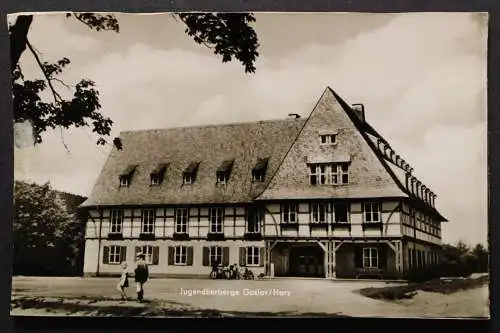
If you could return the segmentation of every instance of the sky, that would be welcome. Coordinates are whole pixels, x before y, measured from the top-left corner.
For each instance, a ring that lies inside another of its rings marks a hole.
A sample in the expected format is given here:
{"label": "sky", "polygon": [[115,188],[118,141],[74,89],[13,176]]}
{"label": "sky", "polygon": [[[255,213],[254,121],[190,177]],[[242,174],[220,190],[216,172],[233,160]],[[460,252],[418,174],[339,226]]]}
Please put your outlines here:
{"label": "sky", "polygon": [[[62,77],[65,82],[74,84],[82,78],[93,79],[99,89],[103,114],[114,121],[112,138],[127,130],[285,118],[289,113],[309,114],[325,88],[329,86],[349,103],[364,103],[367,120],[414,169],[414,174],[438,195],[436,207],[450,222],[443,224],[443,242],[455,243],[460,239],[470,244],[487,242],[486,66],[487,13],[421,13],[399,14],[337,13],[256,13],[255,29],[260,43],[256,74],[246,74],[240,62],[224,63],[208,49],[198,45],[185,34],[183,24],[170,14],[117,14],[121,33],[91,31],[85,26],[58,13],[35,16],[28,37],[32,45],[42,53],[43,60],[52,61],[67,57],[72,61]],[[26,139],[29,127],[15,126],[15,179],[44,183],[49,181],[55,189],[83,195],[90,193],[112,145],[97,147],[90,129],[57,130],[43,134],[43,144],[34,146]],[[25,52],[21,59],[24,74],[29,78],[42,77],[30,53]]]}

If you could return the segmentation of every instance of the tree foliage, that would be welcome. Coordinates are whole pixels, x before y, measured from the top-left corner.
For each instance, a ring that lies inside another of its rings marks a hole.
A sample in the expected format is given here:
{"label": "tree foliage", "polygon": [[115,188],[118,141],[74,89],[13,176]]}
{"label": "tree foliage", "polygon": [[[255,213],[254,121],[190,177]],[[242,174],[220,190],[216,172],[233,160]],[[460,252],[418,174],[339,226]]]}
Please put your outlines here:
{"label": "tree foliage", "polygon": [[[14,246],[14,274],[45,275],[58,275],[78,270],[78,263],[83,252],[84,244],[84,231],[83,222],[78,220],[74,213],[75,207],[83,201],[83,197],[67,194],[63,194],[52,189],[49,183],[42,185],[32,184],[16,180],[14,191],[14,222],[13,226]],[[68,197],[73,201],[68,203]]]}
{"label": "tree foliage", "polygon": [[[41,55],[29,41],[28,33],[33,20],[33,15],[19,15],[9,29],[11,52],[11,65],[15,122],[31,122],[34,134],[35,145],[42,142],[42,134],[48,130],[57,128],[66,129],[73,127],[90,127],[97,136],[97,145],[103,145],[107,143],[106,138],[110,135],[113,123],[112,119],[102,116],[99,95],[95,82],[88,78],[83,78],[72,88],[59,77],[70,63],[70,59],[64,57],[54,63],[49,63],[42,60]],[[254,73],[256,69],[254,64],[258,55],[257,50],[259,46],[257,35],[251,25],[255,20],[253,14],[245,13],[175,13],[186,26],[185,32],[197,43],[206,46],[216,54],[222,56],[222,62],[229,62],[235,58],[243,64],[246,73]],[[104,15],[92,13],[67,13],[66,18],[76,20],[93,30],[119,32],[119,22],[113,14]],[[32,54],[41,72],[41,78],[33,80],[25,80],[19,61],[20,57],[27,49]],[[61,85],[72,91],[72,97],[68,99],[63,98],[59,92]],[[48,91],[52,96],[52,101],[46,101],[40,96],[43,91]]]}
{"label": "tree foliage", "polygon": [[489,251],[481,244],[477,244],[472,248],[462,241],[460,241],[456,244],[443,244],[440,256],[440,260],[438,264],[425,267],[424,269],[418,268],[410,272],[407,276],[409,280],[418,281],[428,280],[441,277],[466,277],[474,273],[489,273]]}

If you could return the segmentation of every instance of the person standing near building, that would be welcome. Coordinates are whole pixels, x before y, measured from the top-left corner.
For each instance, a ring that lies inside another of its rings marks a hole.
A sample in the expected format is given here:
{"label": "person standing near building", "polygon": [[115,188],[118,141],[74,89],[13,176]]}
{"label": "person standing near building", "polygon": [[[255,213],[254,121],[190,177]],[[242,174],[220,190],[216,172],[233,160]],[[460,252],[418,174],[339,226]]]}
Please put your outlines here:
{"label": "person standing near building", "polygon": [[127,293],[126,295],[125,289],[129,287],[128,274],[128,267],[126,262],[121,262],[122,272],[120,280],[117,286],[117,288],[121,295],[122,300],[127,300]]}
{"label": "person standing near building", "polygon": [[144,298],[144,291],[143,287],[144,283],[148,280],[149,276],[149,272],[147,263],[145,260],[145,255],[141,253],[137,254],[137,259],[135,271],[135,277],[137,296],[139,301],[142,302]]}

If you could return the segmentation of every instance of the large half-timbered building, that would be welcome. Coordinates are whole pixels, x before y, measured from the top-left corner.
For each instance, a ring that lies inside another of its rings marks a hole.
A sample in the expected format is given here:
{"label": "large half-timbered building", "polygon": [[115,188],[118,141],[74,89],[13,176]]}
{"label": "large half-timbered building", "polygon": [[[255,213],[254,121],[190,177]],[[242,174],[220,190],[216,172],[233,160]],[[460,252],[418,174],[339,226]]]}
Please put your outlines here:
{"label": "large half-timbered building", "polygon": [[90,275],[117,274],[122,260],[133,264],[136,252],[145,252],[153,276],[208,276],[212,261],[249,267],[256,275],[277,276],[313,276],[331,278],[348,278],[374,275],[389,278],[401,277],[411,269],[419,269],[438,262],[441,243],[441,223],[447,220],[435,209],[436,194],[414,176],[412,168],[366,120],[363,104],[348,105],[332,89],[327,88],[308,117],[303,119],[297,115],[281,120],[121,132],[118,144],[112,150],[87,201],[81,206],[87,217],[84,273]]}

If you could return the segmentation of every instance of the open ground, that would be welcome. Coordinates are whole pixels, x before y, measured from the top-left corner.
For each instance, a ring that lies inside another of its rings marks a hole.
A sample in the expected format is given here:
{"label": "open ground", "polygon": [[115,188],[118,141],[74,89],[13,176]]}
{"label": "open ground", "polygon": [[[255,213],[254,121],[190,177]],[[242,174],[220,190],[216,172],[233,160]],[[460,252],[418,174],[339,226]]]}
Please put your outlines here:
{"label": "open ground", "polygon": [[[142,304],[136,301],[134,286],[127,290],[131,300],[121,301],[116,287],[117,278],[63,278],[41,277],[14,277],[12,288],[11,315],[18,315],[116,316],[173,316],[177,317],[194,316],[214,316],[218,317],[235,316],[334,316],[371,317],[439,317],[489,317],[488,289],[486,285],[481,287],[446,295],[420,291],[411,299],[395,301],[376,300],[362,296],[357,290],[364,288],[393,286],[399,284],[379,281],[352,281],[313,279],[278,279],[245,281],[238,280],[170,279],[151,279],[145,286],[146,301]],[[201,291],[208,293],[227,293],[224,295],[207,295],[199,294],[188,296],[180,291]]]}

